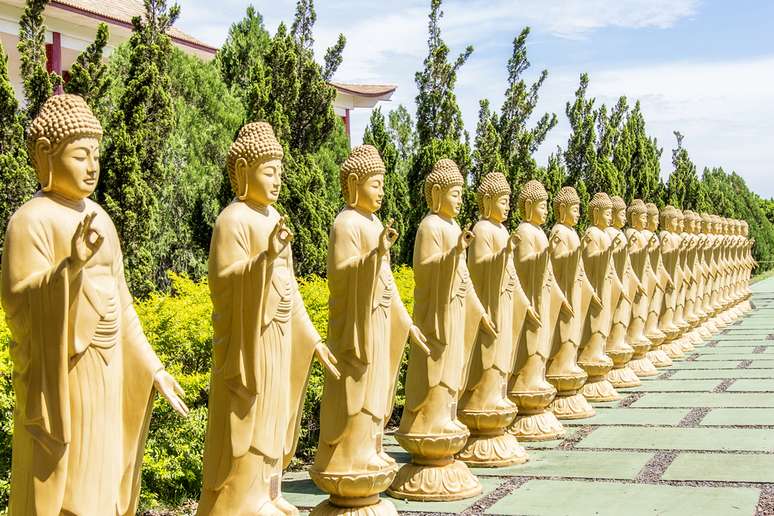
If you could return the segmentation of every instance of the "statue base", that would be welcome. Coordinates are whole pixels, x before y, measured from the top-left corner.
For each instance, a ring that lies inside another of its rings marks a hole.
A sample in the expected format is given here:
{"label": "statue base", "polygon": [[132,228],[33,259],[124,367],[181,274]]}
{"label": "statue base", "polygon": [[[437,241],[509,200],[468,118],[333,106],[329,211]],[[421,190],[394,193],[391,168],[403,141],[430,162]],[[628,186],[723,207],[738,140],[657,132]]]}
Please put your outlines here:
{"label": "statue base", "polygon": [[585,397],[580,393],[576,392],[568,395],[559,391],[549,407],[550,411],[560,420],[575,420],[593,417],[596,413]]}
{"label": "statue base", "polygon": [[686,358],[682,350],[681,339],[675,339],[661,346],[661,348],[667,355],[672,361],[678,360],[682,360]]}
{"label": "statue base", "polygon": [[[403,500],[422,501],[453,501],[474,497],[482,493],[483,489],[478,479],[471,472],[464,462],[449,457],[446,463],[422,464],[412,462],[401,467],[387,493],[392,497]],[[417,460],[416,456],[413,460]]]}
{"label": "statue base", "polygon": [[689,339],[689,334],[687,334],[677,341],[681,345],[681,350],[684,354],[693,352],[697,349],[693,345],[690,338]]}
{"label": "statue base", "polygon": [[634,359],[627,365],[639,378],[643,378],[656,376],[659,374],[652,361],[648,358],[647,354],[641,358]]}
{"label": "statue base", "polygon": [[670,367],[674,364],[672,361],[663,349],[659,346],[658,348],[653,349],[646,354],[646,356],[656,368],[665,368]]}
{"label": "statue base", "polygon": [[378,471],[365,473],[339,474],[320,472],[310,469],[309,474],[314,483],[322,490],[330,494],[329,498],[316,506],[309,514],[317,516],[392,516],[397,515],[397,511],[391,502],[380,499],[379,495],[389,487],[398,469],[396,464]]}
{"label": "statue base", "polygon": [[606,379],[606,376],[590,376],[587,382],[583,387],[581,392],[588,401],[593,402],[601,402],[616,401],[622,399],[622,396],[616,391],[611,382]]}
{"label": "statue base", "polygon": [[515,419],[507,431],[522,441],[541,441],[558,439],[564,436],[565,430],[554,414],[547,410],[556,393],[555,389],[549,385],[552,390],[540,391],[513,391],[509,392],[510,397],[517,405],[519,410]]}
{"label": "statue base", "polygon": [[607,375],[607,380],[611,383],[614,388],[628,388],[640,386],[641,382],[639,378],[633,370],[627,365],[619,368],[613,368]]}
{"label": "statue base", "polygon": [[455,459],[454,455],[462,450],[471,435],[467,430],[459,433],[440,435],[395,434],[396,441],[412,456],[412,462],[401,467],[387,491],[389,495],[399,499],[419,501],[450,501],[464,499],[476,496],[482,492],[481,484],[464,463]]}
{"label": "statue base", "polygon": [[514,436],[504,431],[498,435],[477,435],[472,433],[465,446],[455,457],[471,467],[490,468],[505,467],[525,463],[529,460],[527,453]]}
{"label": "statue base", "polygon": [[458,411],[458,418],[470,430],[470,436],[461,451],[457,453],[456,458],[473,467],[504,467],[527,462],[528,458],[527,453],[514,436],[507,433],[505,429],[513,420],[517,412],[516,406],[508,402],[511,407],[497,410],[481,410],[477,411],[467,410]]}

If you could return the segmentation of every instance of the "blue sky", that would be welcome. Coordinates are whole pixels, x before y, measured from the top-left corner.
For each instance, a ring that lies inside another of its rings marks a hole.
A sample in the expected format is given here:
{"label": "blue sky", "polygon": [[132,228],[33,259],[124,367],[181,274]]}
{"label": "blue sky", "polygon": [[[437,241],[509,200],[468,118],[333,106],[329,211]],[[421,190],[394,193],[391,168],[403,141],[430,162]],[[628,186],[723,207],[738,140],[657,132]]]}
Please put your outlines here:
{"label": "blue sky", "polygon": [[[556,112],[560,121],[535,156],[542,164],[558,145],[564,146],[570,131],[563,110],[577,88],[579,73],[590,73],[590,93],[599,103],[614,104],[620,95],[641,100],[648,129],[663,147],[662,175],[671,171],[671,150],[675,143],[673,129],[685,134],[684,143],[697,167],[719,166],[739,172],[753,189],[766,197],[774,197],[774,35],[771,26],[774,16],[774,1],[756,0],[445,0],[442,27],[444,38],[455,53],[472,43],[476,50],[459,73],[457,95],[469,132],[474,133],[479,99],[486,98],[499,108],[506,85],[506,67],[513,39],[526,24],[533,29],[527,46],[532,67],[527,75],[536,76],[542,68],[549,71],[536,112]],[[343,81],[397,84],[398,89],[391,103],[382,104],[385,111],[403,103],[414,113],[414,73],[421,68],[426,52],[426,29],[429,0],[399,0],[372,2],[349,0],[317,0],[316,51],[319,58],[342,31],[349,40],[336,79]],[[242,17],[249,2],[242,0],[219,0],[215,10],[209,0],[179,0],[182,12],[178,27],[216,46],[225,40],[230,24]],[[280,21],[292,22],[295,0],[252,1],[264,18],[267,29],[273,33]],[[369,115],[368,109],[353,112],[353,143],[359,143]]]}

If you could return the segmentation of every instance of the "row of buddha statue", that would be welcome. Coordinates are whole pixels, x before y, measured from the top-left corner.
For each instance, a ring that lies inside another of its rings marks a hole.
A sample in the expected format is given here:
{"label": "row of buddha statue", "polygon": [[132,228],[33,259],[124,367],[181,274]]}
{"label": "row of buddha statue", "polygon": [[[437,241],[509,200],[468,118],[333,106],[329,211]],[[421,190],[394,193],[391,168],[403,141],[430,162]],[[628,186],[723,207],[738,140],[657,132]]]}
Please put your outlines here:
{"label": "row of buddha statue", "polygon": [[[441,159],[423,182],[428,211],[417,230],[413,255],[415,312],[410,315],[398,293],[390,266],[390,248],[399,236],[390,220],[384,225],[376,215],[384,198],[385,166],[374,146],[356,147],[341,167],[340,182],[345,205],[331,226],[327,272],[330,292],[327,342],[323,342],[306,311],[293,273],[292,230],[274,206],[281,190],[283,149],[268,123],[245,125],[230,148],[226,166],[235,197],[217,218],[212,236],[208,275],[213,307],[213,359],[199,515],[294,515],[299,511],[281,496],[281,476],[296,451],[305,388],[314,356],[325,368],[319,443],[309,477],[329,496],[311,514],[395,515],[396,507],[380,494],[411,500],[454,500],[478,495],[483,487],[468,467],[507,467],[529,460],[519,441],[557,439],[565,433],[560,420],[586,418],[595,414],[590,402],[620,399],[617,388],[633,387],[749,310],[748,280],[754,264],[746,223],[693,212],[596,194],[587,207],[591,224],[581,238],[576,231],[582,204],[574,188],[563,187],[552,201],[557,222],[547,236],[542,227],[551,208],[545,188],[535,180],[521,186],[517,208],[522,221],[512,233],[507,228],[511,187],[503,174],[493,171],[483,177],[477,189],[479,220],[471,227],[461,227],[455,220],[462,208],[464,179],[454,161]],[[15,399],[10,516],[77,514],[81,516],[132,515],[138,506],[141,464],[154,392],[158,392],[184,417],[188,412],[181,387],[165,369],[143,333],[124,276],[124,263],[116,229],[106,212],[90,199],[99,177],[100,124],[81,97],[61,94],[48,100],[31,126],[28,144],[41,189],[11,217],[2,259],[2,302],[12,334],[11,353]],[[395,437],[412,458],[400,468],[383,447],[384,427],[392,412],[400,363],[408,341],[410,346],[405,385],[405,405]]]}

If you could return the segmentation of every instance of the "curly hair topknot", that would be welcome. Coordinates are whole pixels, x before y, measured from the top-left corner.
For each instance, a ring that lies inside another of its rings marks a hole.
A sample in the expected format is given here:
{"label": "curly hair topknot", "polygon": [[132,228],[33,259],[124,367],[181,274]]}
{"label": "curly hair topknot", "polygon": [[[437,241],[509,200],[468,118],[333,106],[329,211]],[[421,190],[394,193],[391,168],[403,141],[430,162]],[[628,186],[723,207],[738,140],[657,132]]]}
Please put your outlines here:
{"label": "curly hair topknot", "polygon": [[593,218],[594,211],[598,209],[603,210],[612,209],[613,205],[612,201],[608,195],[604,192],[600,192],[595,194],[589,204],[589,213]]}
{"label": "curly hair topknot", "polygon": [[373,145],[360,145],[352,150],[349,156],[342,165],[340,172],[340,183],[343,196],[345,200],[349,199],[348,178],[350,174],[355,174],[359,184],[368,177],[378,174],[385,174],[386,168],[378,151]]}
{"label": "curly hair topknot", "polygon": [[235,171],[236,163],[240,158],[244,158],[251,165],[258,161],[262,162],[274,159],[282,159],[284,154],[283,149],[275,135],[272,126],[266,122],[253,122],[242,127],[237,138],[230,147],[227,158],[227,168],[232,189],[235,194],[239,194]]}
{"label": "curly hair topknot", "polygon": [[52,151],[56,151],[62,144],[79,137],[93,137],[101,139],[103,132],[102,126],[82,97],[70,94],[65,94],[50,97],[43,105],[40,111],[30,126],[27,142],[29,152],[34,164],[35,158],[34,146],[40,138],[47,138],[50,142]]}
{"label": "curly hair topknot", "polygon": [[649,216],[653,216],[654,215],[658,216],[659,215],[659,211],[657,206],[653,203],[646,203],[647,212]]}
{"label": "curly hair topknot", "polygon": [[483,177],[477,190],[477,199],[479,210],[483,213],[484,209],[483,204],[484,197],[488,196],[492,199],[496,199],[504,195],[510,195],[511,189],[509,184],[505,175],[499,172],[490,172]]}
{"label": "curly hair topknot", "polygon": [[425,179],[424,191],[425,197],[428,207],[432,208],[432,189],[436,184],[443,191],[453,186],[462,186],[464,183],[464,179],[456,163],[449,159],[444,158],[435,163],[432,170]]}
{"label": "curly hair topknot", "polygon": [[613,210],[617,212],[619,211],[623,211],[627,209],[627,206],[623,198],[619,196],[611,196],[610,198],[612,202],[613,206]]}
{"label": "curly hair topknot", "polygon": [[522,218],[526,218],[525,209],[526,200],[534,204],[548,199],[548,195],[543,184],[538,181],[533,179],[524,184],[519,193],[518,200],[518,209],[519,213]]}
{"label": "curly hair topknot", "polygon": [[670,205],[666,205],[659,213],[660,217],[660,225],[666,228],[666,222],[670,219],[677,216],[676,208]]}
{"label": "curly hair topknot", "polygon": [[555,216],[558,221],[559,217],[559,210],[561,206],[570,206],[576,204],[580,205],[580,199],[575,188],[569,186],[565,186],[557,193],[553,200],[553,207]]}
{"label": "curly hair topknot", "polygon": [[643,214],[647,214],[648,210],[644,202],[640,199],[634,199],[627,208],[627,217],[630,223],[631,223],[634,217],[640,216]]}

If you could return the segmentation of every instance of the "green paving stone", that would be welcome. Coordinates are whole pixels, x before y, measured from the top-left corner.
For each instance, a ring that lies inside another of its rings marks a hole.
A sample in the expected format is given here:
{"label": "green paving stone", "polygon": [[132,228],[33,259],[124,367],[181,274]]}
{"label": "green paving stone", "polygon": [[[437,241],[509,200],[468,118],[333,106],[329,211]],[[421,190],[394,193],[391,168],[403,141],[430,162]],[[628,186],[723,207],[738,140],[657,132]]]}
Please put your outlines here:
{"label": "green paving stone", "polygon": [[532,480],[499,501],[488,510],[486,514],[558,516],[583,515],[608,516],[684,516],[690,514],[700,514],[704,516],[725,516],[740,515],[749,516],[755,513],[760,491],[752,488],[702,487],[683,487],[647,485],[548,480]]}
{"label": "green paving stone", "polygon": [[[472,505],[481,498],[488,495],[501,483],[501,479],[489,478],[480,479],[483,489],[483,493],[477,497],[454,502],[410,502],[394,499],[385,495],[381,495],[392,502],[396,507],[398,511],[419,512],[460,513]],[[282,490],[285,497],[290,503],[300,508],[312,508],[327,498],[328,495],[320,491],[309,478],[307,472],[288,473],[283,478]]]}
{"label": "green paving stone", "polygon": [[774,368],[774,360],[770,359],[756,359],[751,361],[751,364],[746,368]]}
{"label": "green paving stone", "polygon": [[702,348],[698,351],[701,355],[732,354],[737,354],[741,353],[744,354],[753,352],[757,346],[751,346],[747,345],[745,346],[727,346],[729,347],[720,346],[712,348]]}
{"label": "green paving stone", "polygon": [[[734,348],[749,347],[753,344],[755,347],[762,346],[767,346],[774,345],[774,341],[758,339],[757,338],[753,340],[736,338],[734,339],[722,339],[717,341],[717,348]],[[714,349],[707,347],[702,347],[699,352],[703,353],[705,350]]]}
{"label": "green paving stone", "polygon": [[774,409],[756,408],[718,408],[710,411],[702,420],[700,425],[705,426],[774,426]]}
{"label": "green paving stone", "polygon": [[703,362],[708,361],[714,361],[725,360],[732,361],[751,360],[763,358],[765,354],[749,353],[736,353],[732,354],[729,354],[727,359],[725,356],[720,360],[719,355],[699,355],[695,361],[699,361]]}
{"label": "green paving stone", "polygon": [[774,391],[774,379],[740,379],[733,383],[726,391],[729,392],[770,392]]}
{"label": "green paving stone", "polygon": [[669,369],[715,369],[732,369],[736,368],[740,361],[738,360],[711,360],[698,362],[694,361],[675,361],[670,368],[660,369],[660,371],[665,371]]}
{"label": "green paving stone", "polygon": [[774,452],[774,432],[769,430],[755,429],[682,428],[666,427],[655,428],[651,427],[599,427],[577,444],[576,448],[640,449],[669,450],[748,451]]}
{"label": "green paving stone", "polygon": [[473,473],[480,476],[531,476],[583,478],[622,479],[633,480],[652,457],[652,453],[638,452],[611,452],[577,451],[534,451],[529,453],[530,459],[526,464],[504,468],[472,468]]}
{"label": "green paving stone", "polygon": [[767,408],[774,407],[774,396],[767,393],[726,393],[684,393],[677,395],[670,393],[648,393],[634,403],[632,407],[643,408],[697,407],[718,408],[722,407],[739,408],[754,407]]}
{"label": "green paving stone", "polygon": [[644,381],[640,386],[627,389],[618,389],[624,392],[630,391],[647,392],[710,392],[722,382],[715,380],[673,380],[667,379],[665,380],[658,380]]}
{"label": "green paving stone", "polygon": [[662,480],[693,480],[731,482],[774,482],[774,456],[747,454],[743,455],[727,454],[704,454],[684,453],[677,456],[662,476]]}
{"label": "green paving stone", "polygon": [[616,408],[612,409],[597,409],[597,413],[594,417],[580,420],[571,420],[563,421],[564,425],[576,426],[589,425],[677,425],[690,411],[690,409],[641,409]]}
{"label": "green paving stone", "polygon": [[670,379],[677,380],[702,379],[725,379],[748,378],[774,378],[774,369],[709,369],[705,370],[697,369],[692,370],[680,370],[673,373]]}

